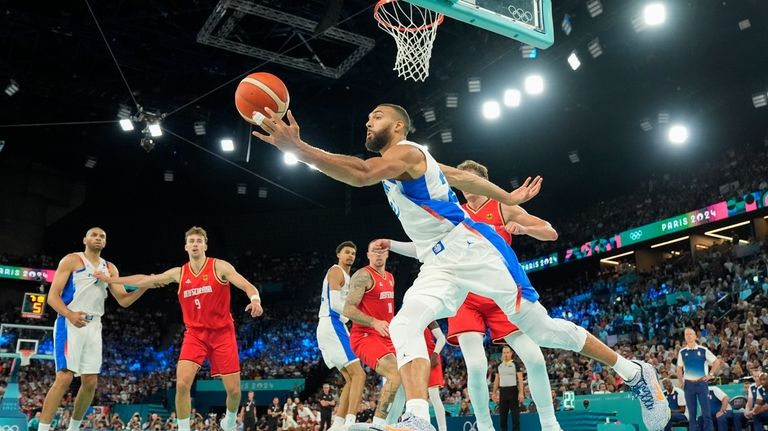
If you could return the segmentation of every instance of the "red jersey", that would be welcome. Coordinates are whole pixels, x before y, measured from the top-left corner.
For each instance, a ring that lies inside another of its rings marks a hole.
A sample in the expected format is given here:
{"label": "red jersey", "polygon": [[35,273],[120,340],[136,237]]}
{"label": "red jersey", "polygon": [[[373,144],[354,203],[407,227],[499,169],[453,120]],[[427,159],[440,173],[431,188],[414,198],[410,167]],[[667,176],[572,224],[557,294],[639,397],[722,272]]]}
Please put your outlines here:
{"label": "red jersey", "polygon": [[[368,271],[373,280],[373,284],[371,288],[366,291],[358,306],[360,311],[376,319],[385,321],[389,323],[394,316],[394,278],[392,274],[385,271],[385,275],[383,276],[369,265],[363,268]],[[351,332],[372,333],[378,334],[375,329],[353,322]]]}
{"label": "red jersey", "polygon": [[506,223],[503,217],[501,209],[501,203],[489,198],[476,210],[472,209],[467,203],[461,204],[462,208],[466,211],[471,219],[477,222],[481,222],[493,226],[497,233],[510,245],[512,241],[512,235],[505,230],[504,227]]}
{"label": "red jersey", "polygon": [[181,269],[179,284],[178,296],[182,311],[184,324],[187,328],[200,329],[215,329],[233,325],[233,319],[230,312],[230,283],[220,280],[216,274],[214,266],[216,259],[212,258],[207,258],[200,272],[196,274],[191,268],[189,263],[184,264]]}

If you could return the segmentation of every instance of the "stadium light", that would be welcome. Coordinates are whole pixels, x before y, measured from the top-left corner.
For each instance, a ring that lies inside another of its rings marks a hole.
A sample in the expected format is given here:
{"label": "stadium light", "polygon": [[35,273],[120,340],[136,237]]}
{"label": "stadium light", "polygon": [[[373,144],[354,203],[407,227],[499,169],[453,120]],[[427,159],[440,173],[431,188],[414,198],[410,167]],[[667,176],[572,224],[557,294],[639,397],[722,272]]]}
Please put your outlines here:
{"label": "stadium light", "polygon": [[588,50],[590,54],[593,58],[597,58],[603,54],[603,50],[599,38],[593,38],[588,44]]}
{"label": "stadium light", "polygon": [[425,122],[430,123],[435,121],[436,119],[436,115],[435,111],[433,107],[425,107],[422,112]]}
{"label": "stadium light", "polygon": [[671,244],[678,242],[683,241],[690,238],[690,236],[685,236],[683,237],[682,237],[663,242],[651,245],[650,248],[656,248]]}
{"label": "stadium light", "polygon": [[20,86],[16,80],[12,79],[11,79],[3,92],[10,97],[14,96],[19,90]]}
{"label": "stadium light", "polygon": [[220,143],[221,145],[222,151],[227,152],[231,152],[235,149],[233,140],[230,138],[224,138],[226,139],[221,139]]}
{"label": "stadium light", "polygon": [[643,14],[644,23],[649,26],[656,26],[660,25],[664,23],[666,19],[666,9],[663,3],[652,3],[645,6]]}
{"label": "stadium light", "polygon": [[245,183],[239,183],[237,186],[237,194],[240,195],[246,195],[247,193],[247,184]]}
{"label": "stadium light", "polygon": [[544,89],[544,82],[543,78],[539,75],[531,75],[526,77],[524,82],[524,86],[526,93],[533,95],[537,95],[542,93]]}
{"label": "stadium light", "polygon": [[472,78],[468,78],[468,92],[472,93],[476,93],[481,91],[481,78],[477,77],[470,77]]}
{"label": "stadium light", "polygon": [[91,169],[95,167],[97,163],[97,161],[96,157],[90,156],[86,159],[86,160],[84,164],[85,167]]}
{"label": "stadium light", "polygon": [[754,93],[752,96],[752,102],[754,107],[757,108],[764,107],[768,105],[768,92],[760,92],[758,93]]}
{"label": "stadium light", "polygon": [[292,153],[284,153],[283,160],[286,165],[292,166],[298,164],[298,158]]}
{"label": "stadium light", "polygon": [[194,122],[193,127],[194,133],[198,136],[202,136],[206,134],[206,122],[204,121],[196,121],[198,122]]}
{"label": "stadium light", "polygon": [[456,108],[458,105],[458,95],[454,93],[449,93],[451,94],[446,94],[446,107],[449,108]]}
{"label": "stadium light", "polygon": [[162,136],[162,130],[159,123],[156,123],[152,124],[148,124],[148,129],[152,137],[157,137]]}
{"label": "stadium light", "polygon": [[482,108],[483,115],[486,119],[491,120],[498,119],[501,113],[501,109],[499,103],[495,101],[487,101],[483,103]]}
{"label": "stadium light", "polygon": [[676,144],[682,144],[686,143],[689,137],[689,131],[685,126],[677,124],[671,126],[668,132],[668,139],[671,143]]}
{"label": "stadium light", "polygon": [[575,51],[573,51],[569,56],[567,60],[572,70],[576,71],[581,65],[580,59],[578,57]]}
{"label": "stadium light", "polygon": [[516,89],[509,89],[504,92],[503,98],[503,102],[505,106],[512,107],[518,107],[521,103],[522,95],[520,91]]}
{"label": "stadium light", "polygon": [[604,263],[617,266],[621,263],[613,260],[614,259],[634,254],[634,251],[629,251],[631,252],[628,252],[612,256],[608,258],[604,258],[599,261],[602,263]]}
{"label": "stadium light", "polygon": [[120,119],[119,123],[123,131],[127,131],[126,132],[134,130],[134,126],[132,121],[131,120],[126,118],[127,119]]}
{"label": "stadium light", "polygon": [[164,181],[167,182],[173,182],[174,180],[174,172],[171,170],[166,170],[164,173]]}

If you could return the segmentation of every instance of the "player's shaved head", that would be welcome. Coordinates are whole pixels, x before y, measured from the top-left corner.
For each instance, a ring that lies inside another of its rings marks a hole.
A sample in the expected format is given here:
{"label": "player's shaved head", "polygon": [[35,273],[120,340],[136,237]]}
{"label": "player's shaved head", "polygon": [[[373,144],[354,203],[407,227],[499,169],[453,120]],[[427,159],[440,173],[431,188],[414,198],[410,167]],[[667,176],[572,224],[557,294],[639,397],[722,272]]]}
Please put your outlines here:
{"label": "player's shaved head", "polygon": [[86,233],[85,236],[90,236],[92,233],[96,233],[103,234],[106,236],[106,234],[105,230],[99,227],[94,226],[94,227],[89,228]]}

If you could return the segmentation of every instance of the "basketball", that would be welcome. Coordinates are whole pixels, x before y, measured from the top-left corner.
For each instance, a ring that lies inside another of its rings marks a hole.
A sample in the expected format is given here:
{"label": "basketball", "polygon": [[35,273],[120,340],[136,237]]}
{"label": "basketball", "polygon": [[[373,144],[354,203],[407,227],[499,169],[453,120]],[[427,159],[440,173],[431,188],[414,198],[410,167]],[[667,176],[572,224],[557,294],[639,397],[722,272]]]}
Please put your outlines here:
{"label": "basketball", "polygon": [[266,116],[267,114],[264,109],[268,107],[275,112],[281,119],[287,111],[289,106],[289,94],[287,88],[281,79],[274,75],[264,72],[257,72],[249,75],[240,82],[235,93],[235,105],[241,117],[250,123],[259,125],[252,117],[254,110]]}

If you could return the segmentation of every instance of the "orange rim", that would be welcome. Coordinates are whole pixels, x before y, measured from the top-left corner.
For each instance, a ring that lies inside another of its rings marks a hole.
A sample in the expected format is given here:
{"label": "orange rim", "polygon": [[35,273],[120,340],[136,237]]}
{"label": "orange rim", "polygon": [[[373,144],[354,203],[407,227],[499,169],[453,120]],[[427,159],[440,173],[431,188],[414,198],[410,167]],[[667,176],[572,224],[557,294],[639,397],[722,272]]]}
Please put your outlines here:
{"label": "orange rim", "polygon": [[444,19],[444,15],[438,13],[437,18],[434,22],[421,26],[413,28],[413,27],[396,26],[383,19],[378,10],[385,4],[398,2],[400,0],[379,0],[374,7],[374,18],[381,24],[386,27],[400,31],[413,32],[417,32],[431,29],[441,24]]}

